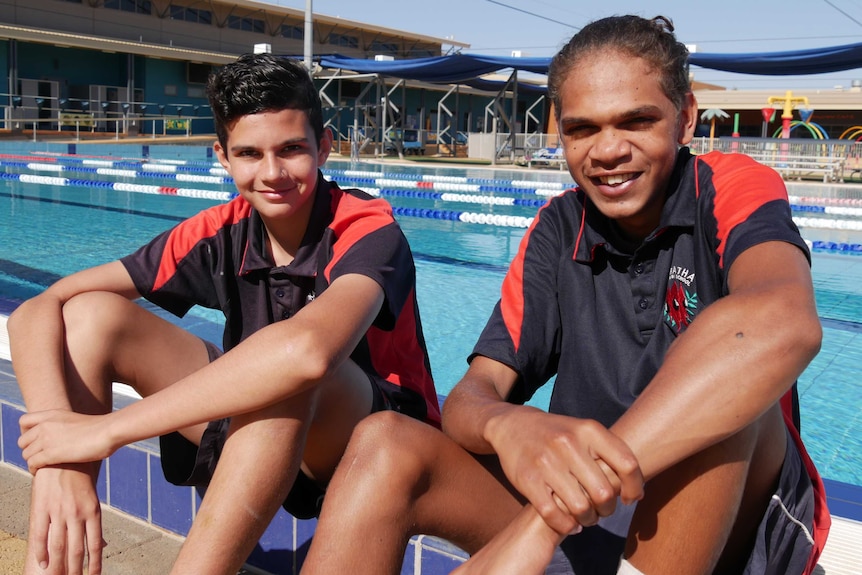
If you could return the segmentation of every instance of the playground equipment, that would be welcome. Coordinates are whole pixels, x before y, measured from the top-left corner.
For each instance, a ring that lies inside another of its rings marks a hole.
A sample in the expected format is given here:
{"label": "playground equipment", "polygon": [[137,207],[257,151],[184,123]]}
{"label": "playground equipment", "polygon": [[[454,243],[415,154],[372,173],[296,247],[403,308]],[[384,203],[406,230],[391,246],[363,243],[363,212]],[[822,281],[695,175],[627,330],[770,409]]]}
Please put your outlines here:
{"label": "playground equipment", "polygon": [[786,139],[790,137],[791,125],[793,117],[793,108],[801,104],[800,113],[804,122],[807,124],[813,111],[809,106],[808,98],[803,96],[798,97],[794,97],[789,89],[783,97],[779,96],[770,96],[767,100],[767,104],[773,107],[782,106],[782,113],[781,118],[782,122],[781,133],[781,138]]}

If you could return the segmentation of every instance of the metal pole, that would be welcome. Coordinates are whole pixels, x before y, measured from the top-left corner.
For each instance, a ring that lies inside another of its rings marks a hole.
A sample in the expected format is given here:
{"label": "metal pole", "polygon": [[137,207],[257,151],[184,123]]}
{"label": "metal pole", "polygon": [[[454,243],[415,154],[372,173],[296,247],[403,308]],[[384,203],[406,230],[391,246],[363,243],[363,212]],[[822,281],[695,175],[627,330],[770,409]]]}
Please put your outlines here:
{"label": "metal pole", "polygon": [[304,64],[309,73],[312,73],[312,52],[313,30],[313,13],[312,8],[313,0],[306,0],[304,31]]}

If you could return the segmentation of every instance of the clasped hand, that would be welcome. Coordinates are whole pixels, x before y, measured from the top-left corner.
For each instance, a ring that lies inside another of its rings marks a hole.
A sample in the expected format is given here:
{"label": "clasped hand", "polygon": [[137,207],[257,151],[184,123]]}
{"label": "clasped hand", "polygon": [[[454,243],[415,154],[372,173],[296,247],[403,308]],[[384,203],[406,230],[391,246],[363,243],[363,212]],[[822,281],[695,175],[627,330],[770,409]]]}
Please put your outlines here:
{"label": "clasped hand", "polygon": [[64,410],[51,410],[26,414],[20,418],[19,423],[22,432],[18,442],[31,474],[44,467],[64,463],[81,463],[98,461],[107,458],[115,449],[111,445],[107,435],[102,427],[104,416],[91,416]]}
{"label": "clasped hand", "polygon": [[517,490],[525,496],[550,527],[562,535],[577,531],[581,527],[595,524],[599,517],[611,515],[616,507],[616,500],[619,495],[625,505],[642,499],[644,481],[636,457],[623,441],[598,422],[547,413],[537,409],[520,406],[488,425],[488,438],[498,455],[504,472]]}

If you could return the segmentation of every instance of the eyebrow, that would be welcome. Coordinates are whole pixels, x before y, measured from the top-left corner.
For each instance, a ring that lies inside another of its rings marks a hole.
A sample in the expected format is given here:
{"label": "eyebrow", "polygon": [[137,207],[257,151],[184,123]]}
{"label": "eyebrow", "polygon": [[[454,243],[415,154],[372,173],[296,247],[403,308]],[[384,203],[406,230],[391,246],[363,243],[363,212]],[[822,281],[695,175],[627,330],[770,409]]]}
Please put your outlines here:
{"label": "eyebrow", "polygon": [[[646,105],[625,112],[614,117],[614,122],[625,121],[647,115],[654,115],[660,111],[659,106],[650,105]],[[573,116],[571,117],[564,117],[559,121],[563,125],[577,125],[594,123],[594,120],[586,117]]]}
{"label": "eyebrow", "polygon": [[[282,141],[277,147],[284,147],[289,145],[302,144],[309,142],[309,138],[305,137],[301,137],[297,138],[293,138]],[[238,144],[236,145],[230,146],[230,153],[236,153],[242,151],[259,149],[259,146]]]}

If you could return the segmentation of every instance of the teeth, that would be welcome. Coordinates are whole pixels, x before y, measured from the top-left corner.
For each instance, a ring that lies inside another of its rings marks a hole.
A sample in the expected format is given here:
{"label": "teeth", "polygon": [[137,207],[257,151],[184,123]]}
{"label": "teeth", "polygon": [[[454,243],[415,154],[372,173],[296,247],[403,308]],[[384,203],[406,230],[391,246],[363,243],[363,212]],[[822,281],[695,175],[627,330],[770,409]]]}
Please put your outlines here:
{"label": "teeth", "polygon": [[626,174],[617,174],[615,175],[607,176],[603,176],[599,178],[602,183],[606,185],[616,185],[621,184],[630,179],[630,175]]}

